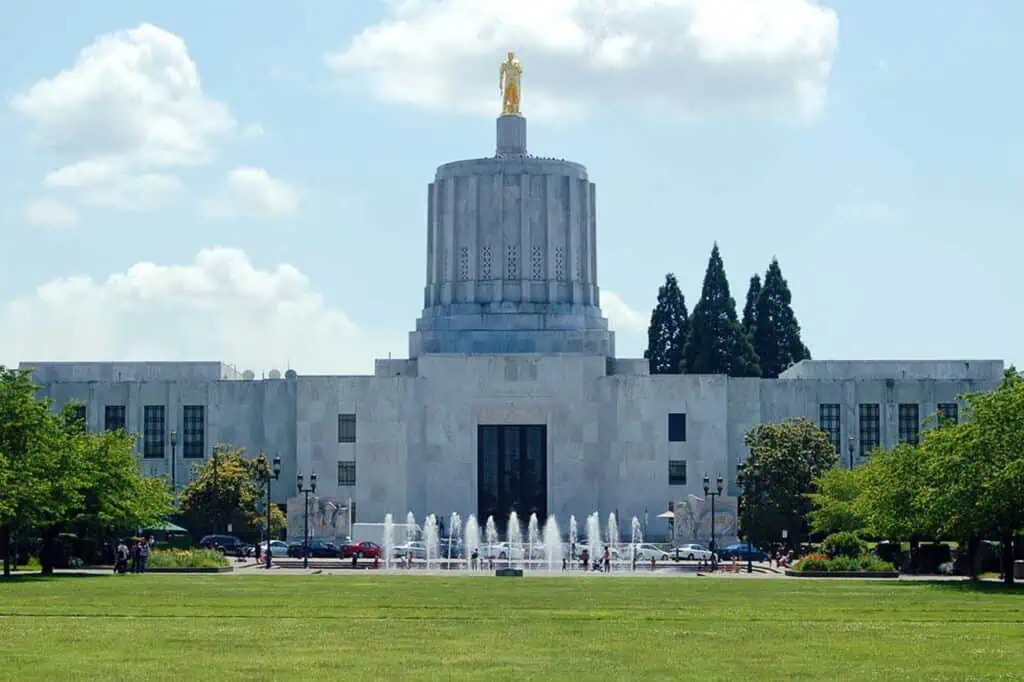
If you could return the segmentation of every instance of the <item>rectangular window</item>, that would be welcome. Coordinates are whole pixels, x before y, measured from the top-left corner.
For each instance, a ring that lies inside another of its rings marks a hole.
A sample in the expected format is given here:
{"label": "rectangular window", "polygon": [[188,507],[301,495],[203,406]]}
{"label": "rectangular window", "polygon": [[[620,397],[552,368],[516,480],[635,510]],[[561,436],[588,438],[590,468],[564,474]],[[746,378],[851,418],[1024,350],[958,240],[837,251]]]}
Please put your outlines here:
{"label": "rectangular window", "polygon": [[338,414],[338,443],[356,443],[356,415],[352,413],[347,414]]}
{"label": "rectangular window", "polygon": [[899,442],[914,445],[919,443],[920,428],[919,415],[919,404],[899,404],[898,409],[898,432]]}
{"label": "rectangular window", "polygon": [[340,461],[338,464],[338,486],[351,487],[356,485],[356,463],[353,461]]}
{"label": "rectangular window", "polygon": [[686,442],[686,413],[669,413],[668,418],[668,438],[669,442]]}
{"label": "rectangular window", "polygon": [[881,440],[880,435],[880,405],[876,403],[859,404],[860,457],[868,456],[870,452],[880,447]]}
{"label": "rectangular window", "polygon": [[687,482],[686,460],[676,461],[669,460],[668,464],[669,486],[684,486]]}
{"label": "rectangular window", "polygon": [[819,404],[819,425],[821,430],[827,433],[835,448],[836,452],[841,452],[841,408],[840,404]]}
{"label": "rectangular window", "polygon": [[940,423],[945,424],[958,425],[958,403],[938,403],[938,412],[940,420]]}
{"label": "rectangular window", "polygon": [[144,458],[163,458],[165,454],[165,405],[146,405],[144,409],[143,452]]}
{"label": "rectangular window", "polygon": [[183,419],[182,458],[201,459],[205,454],[205,408],[201,405],[186,405],[183,409]]}
{"label": "rectangular window", "polygon": [[104,416],[104,427],[105,431],[125,430],[126,424],[126,409],[124,405],[106,405]]}

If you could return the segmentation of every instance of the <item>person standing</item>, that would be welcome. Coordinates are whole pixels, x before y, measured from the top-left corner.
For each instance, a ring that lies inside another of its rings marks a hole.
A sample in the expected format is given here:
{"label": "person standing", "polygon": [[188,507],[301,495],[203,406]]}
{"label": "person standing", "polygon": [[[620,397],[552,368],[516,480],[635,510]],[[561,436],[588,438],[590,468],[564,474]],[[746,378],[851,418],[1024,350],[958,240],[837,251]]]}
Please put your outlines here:
{"label": "person standing", "polygon": [[138,573],[144,573],[146,568],[150,552],[150,544],[144,541],[140,543],[139,556]]}

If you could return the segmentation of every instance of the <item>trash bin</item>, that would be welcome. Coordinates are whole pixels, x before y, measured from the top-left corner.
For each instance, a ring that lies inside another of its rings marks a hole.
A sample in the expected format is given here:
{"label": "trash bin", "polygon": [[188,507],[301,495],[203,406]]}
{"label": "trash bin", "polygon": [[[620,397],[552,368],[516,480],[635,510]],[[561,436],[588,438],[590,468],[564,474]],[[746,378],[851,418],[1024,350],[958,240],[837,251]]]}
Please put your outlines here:
{"label": "trash bin", "polygon": [[1024,579],[1024,560],[1018,560],[1014,562],[1014,579]]}

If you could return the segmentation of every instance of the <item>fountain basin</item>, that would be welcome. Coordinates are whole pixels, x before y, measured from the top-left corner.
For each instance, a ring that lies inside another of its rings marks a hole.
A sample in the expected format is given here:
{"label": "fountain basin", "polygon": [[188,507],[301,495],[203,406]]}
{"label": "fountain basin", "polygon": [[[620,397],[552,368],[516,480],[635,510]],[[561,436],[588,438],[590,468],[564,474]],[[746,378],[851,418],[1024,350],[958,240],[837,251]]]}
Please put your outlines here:
{"label": "fountain basin", "polygon": [[523,577],[523,570],[519,568],[500,568],[495,571],[495,577]]}

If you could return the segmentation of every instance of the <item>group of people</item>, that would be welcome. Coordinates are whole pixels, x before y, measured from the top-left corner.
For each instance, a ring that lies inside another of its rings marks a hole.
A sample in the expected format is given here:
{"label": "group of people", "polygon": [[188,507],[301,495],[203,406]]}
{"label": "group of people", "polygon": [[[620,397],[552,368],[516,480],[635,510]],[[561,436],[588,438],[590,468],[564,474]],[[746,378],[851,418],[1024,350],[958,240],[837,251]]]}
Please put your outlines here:
{"label": "group of people", "polygon": [[144,573],[152,549],[155,543],[154,537],[152,535],[145,539],[127,540],[123,539],[119,540],[115,550],[115,558],[114,573],[119,574],[130,573]]}

